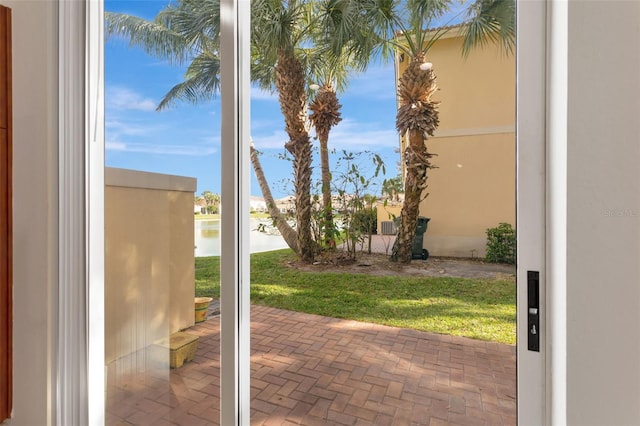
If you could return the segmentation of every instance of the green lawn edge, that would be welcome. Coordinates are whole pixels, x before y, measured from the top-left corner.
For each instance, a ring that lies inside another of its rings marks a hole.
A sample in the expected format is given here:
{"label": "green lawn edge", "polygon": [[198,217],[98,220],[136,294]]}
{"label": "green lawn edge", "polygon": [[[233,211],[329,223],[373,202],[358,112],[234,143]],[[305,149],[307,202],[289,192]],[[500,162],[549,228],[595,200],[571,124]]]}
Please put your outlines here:
{"label": "green lawn edge", "polygon": [[[251,303],[294,311],[405,328],[510,344],[516,344],[516,290],[514,280],[492,280],[439,277],[379,276],[355,273],[311,272],[303,271],[290,267],[296,258],[290,249],[251,254]],[[195,259],[195,278],[196,296],[207,296],[219,299],[220,290],[219,257],[201,257]]]}

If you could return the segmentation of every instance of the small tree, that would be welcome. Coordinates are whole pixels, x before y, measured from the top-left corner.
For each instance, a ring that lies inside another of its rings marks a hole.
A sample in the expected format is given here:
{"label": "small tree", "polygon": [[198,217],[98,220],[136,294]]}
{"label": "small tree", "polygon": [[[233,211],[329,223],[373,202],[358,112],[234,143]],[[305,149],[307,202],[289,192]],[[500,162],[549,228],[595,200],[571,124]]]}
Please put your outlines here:
{"label": "small tree", "polygon": [[397,202],[400,200],[400,194],[404,193],[404,186],[403,179],[401,174],[393,178],[385,179],[382,185],[382,190],[383,196],[392,201]]}
{"label": "small tree", "polygon": [[[338,207],[342,223],[341,227],[347,252],[352,259],[356,258],[357,243],[363,244],[365,236],[369,236],[370,241],[373,228],[370,221],[364,218],[372,214],[366,212],[367,208],[371,209],[372,205],[375,201],[375,196],[368,195],[376,184],[376,180],[380,173],[385,173],[385,166],[380,156],[367,151],[354,153],[343,150],[341,157],[337,160],[336,169],[335,190],[338,195]],[[362,156],[368,156],[371,162],[368,167]],[[373,168],[370,176],[364,175]]]}

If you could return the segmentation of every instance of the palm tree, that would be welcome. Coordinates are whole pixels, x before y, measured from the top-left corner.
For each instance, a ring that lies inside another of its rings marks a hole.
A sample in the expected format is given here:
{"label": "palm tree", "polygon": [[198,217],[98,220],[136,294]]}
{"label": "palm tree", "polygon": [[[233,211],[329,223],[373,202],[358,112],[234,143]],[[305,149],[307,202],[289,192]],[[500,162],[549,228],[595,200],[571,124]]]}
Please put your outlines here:
{"label": "palm tree", "polygon": [[[451,10],[454,1],[448,0],[335,0],[330,4],[341,13],[332,15],[335,19],[326,25],[334,34],[333,40],[351,39],[352,55],[363,60],[374,52],[380,52],[386,59],[394,52],[404,56],[410,63],[399,79],[396,126],[401,136],[406,138],[407,142],[402,158],[405,171],[405,197],[400,216],[400,226],[392,253],[391,260],[407,263],[412,260],[412,248],[420,204],[426,187],[427,172],[432,166],[430,160],[433,154],[428,151],[426,143],[439,124],[437,104],[431,97],[437,89],[436,78],[432,65],[426,59],[429,50],[439,38],[453,27],[437,27],[431,24]],[[515,39],[515,0],[476,0],[467,7],[465,21],[459,27],[464,37],[463,50],[464,56],[476,45],[492,41],[500,43],[508,51],[512,50]],[[343,48],[337,44],[333,48]]]}
{"label": "palm tree", "polygon": [[[398,93],[398,108],[396,126],[401,136],[405,136],[407,141],[403,156],[405,168],[405,197],[400,216],[400,226],[390,259],[406,263],[412,260],[412,248],[415,234],[420,202],[429,194],[425,192],[427,184],[427,172],[432,166],[430,160],[434,154],[429,152],[426,145],[428,137],[432,136],[439,123],[437,107],[437,102],[431,98],[437,89],[435,75],[432,65],[425,60],[430,47],[447,31],[438,29],[431,31],[415,24],[422,21],[416,18],[410,32],[403,32],[407,47],[406,51],[410,61],[399,80]],[[460,28],[464,31],[463,55],[467,55],[473,46],[484,43],[488,40],[501,41],[506,49],[510,50],[513,45],[515,33],[514,28],[515,12],[513,0],[477,0],[468,11],[468,22]],[[436,8],[431,11],[425,10],[428,16],[436,17],[442,12]]]}
{"label": "palm tree", "polygon": [[298,239],[296,230],[291,227],[278,209],[263,171],[259,158],[259,154],[252,143],[250,147],[250,158],[260,187],[267,206],[267,209],[278,230],[289,247],[296,253],[298,253]]}
{"label": "palm tree", "polygon": [[295,209],[297,228],[298,256],[304,263],[313,261],[316,251],[316,246],[311,230],[311,214],[312,210],[311,193],[312,161],[312,147],[307,116],[307,78],[315,60],[313,49],[301,47],[311,42],[311,3],[303,0],[295,0],[284,2],[277,0],[257,0],[252,5],[252,27],[261,29],[252,33],[252,49],[260,54],[259,68],[273,67],[275,81],[270,73],[259,73],[261,86],[270,86],[274,83],[277,91],[288,137],[285,147],[292,156],[293,160],[295,200]]}
{"label": "palm tree", "polygon": [[420,203],[426,186],[428,168],[432,167],[430,160],[432,154],[428,152],[426,143],[427,135],[432,136],[439,123],[437,107],[437,102],[430,99],[437,89],[435,77],[431,64],[425,62],[424,55],[418,54],[412,60],[400,79],[398,89],[398,108],[396,127],[401,135],[406,135],[408,142],[404,150],[403,157],[405,168],[405,193],[403,205],[400,215],[400,224],[395,243],[392,250],[392,260],[399,260],[406,263],[410,262],[412,258],[412,248],[416,227]]}
{"label": "palm tree", "polygon": [[331,200],[332,196],[331,185],[331,174],[330,170],[328,141],[331,128],[336,125],[342,120],[340,111],[341,107],[335,90],[332,83],[325,83],[318,91],[309,107],[312,112],[309,118],[315,129],[320,145],[322,191],[324,244],[327,248],[334,248],[336,244],[335,239],[336,230],[333,219],[333,209]]}

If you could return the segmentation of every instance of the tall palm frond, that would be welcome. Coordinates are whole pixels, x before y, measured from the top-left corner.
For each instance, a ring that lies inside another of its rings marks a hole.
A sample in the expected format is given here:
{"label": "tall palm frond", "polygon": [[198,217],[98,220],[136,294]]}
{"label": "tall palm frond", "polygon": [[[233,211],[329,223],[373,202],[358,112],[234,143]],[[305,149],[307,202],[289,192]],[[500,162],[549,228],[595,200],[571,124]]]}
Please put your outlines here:
{"label": "tall palm frond", "polygon": [[180,34],[184,39],[186,43],[198,51],[203,52],[211,47],[211,41],[214,41],[219,47],[220,27],[220,0],[182,0],[178,3],[171,3],[156,16],[155,21]]}
{"label": "tall palm frond", "polygon": [[261,57],[276,63],[279,50],[293,50],[305,37],[303,29],[307,27],[308,11],[308,2],[297,0],[283,2],[274,0],[253,0],[252,5],[252,27],[260,30],[252,32],[252,43],[261,53]]}
{"label": "tall palm frond", "polygon": [[177,101],[185,101],[193,104],[212,99],[220,90],[220,61],[219,57],[206,53],[202,53],[194,58],[187,69],[184,80],[170,89],[160,102],[156,109],[161,110],[165,109],[172,105]]}
{"label": "tall palm frond", "polygon": [[503,51],[512,54],[515,47],[515,0],[476,0],[468,10],[467,20],[465,25],[461,29],[464,36],[463,47],[463,55],[467,56],[473,47],[478,45],[483,46],[490,42],[496,43],[501,46]]}
{"label": "tall palm frond", "polygon": [[185,40],[183,36],[159,22],[146,20],[138,17],[124,14],[109,12],[105,12],[105,33],[107,38],[119,36],[129,41],[130,46],[137,46],[141,48],[148,54],[161,59],[166,60],[170,63],[183,63],[189,59],[193,54],[189,45]]}
{"label": "tall palm frond", "polygon": [[[438,30],[434,28],[434,21],[442,16],[451,9],[452,0],[407,0],[407,8],[409,12],[409,21],[408,29],[402,29],[398,34],[405,37],[408,45],[410,46],[410,54],[414,57],[420,54],[425,54],[432,45],[430,42],[437,34]],[[410,40],[416,40],[413,45]]]}

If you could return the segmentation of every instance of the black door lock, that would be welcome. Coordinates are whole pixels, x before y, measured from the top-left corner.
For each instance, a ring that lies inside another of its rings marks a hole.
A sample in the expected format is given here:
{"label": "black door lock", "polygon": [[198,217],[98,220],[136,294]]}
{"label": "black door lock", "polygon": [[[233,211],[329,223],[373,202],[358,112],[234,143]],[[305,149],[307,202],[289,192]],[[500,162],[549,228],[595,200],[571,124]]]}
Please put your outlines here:
{"label": "black door lock", "polygon": [[528,350],[539,352],[540,350],[540,332],[539,328],[540,324],[539,287],[539,271],[527,271],[528,303],[528,325]]}

